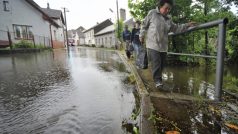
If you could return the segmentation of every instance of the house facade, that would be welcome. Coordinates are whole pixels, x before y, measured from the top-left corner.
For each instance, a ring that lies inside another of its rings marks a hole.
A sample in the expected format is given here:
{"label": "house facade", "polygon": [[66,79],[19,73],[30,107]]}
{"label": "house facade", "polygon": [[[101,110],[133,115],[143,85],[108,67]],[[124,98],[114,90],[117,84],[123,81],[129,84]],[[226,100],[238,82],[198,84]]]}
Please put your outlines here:
{"label": "house facade", "polygon": [[89,29],[85,31],[84,30],[85,39],[85,43],[86,45],[90,45],[95,44],[94,31],[94,29]]}
{"label": "house facade", "polygon": [[[113,24],[103,29],[97,33],[95,35],[95,43],[96,47],[103,47],[112,48],[116,48],[116,46],[117,46],[119,42],[115,34],[115,27]],[[132,18],[128,20],[123,21],[124,25],[128,25],[128,26],[130,30],[134,27],[135,23]]]}
{"label": "house facade", "polygon": [[59,26],[58,28],[51,25],[50,28],[51,36],[52,40],[52,44],[53,48],[64,48],[65,46],[66,41],[65,32],[66,32],[65,29],[66,27],[63,15],[61,10],[59,10],[51,9],[48,2],[47,7],[48,8],[41,8],[50,18],[56,22]]}
{"label": "house facade", "polygon": [[85,36],[83,32],[85,29],[86,28],[84,28],[81,26],[75,30],[75,35],[74,40],[75,38],[76,45],[84,45],[85,43]]}
{"label": "house facade", "polygon": [[95,43],[96,47],[101,47],[112,48],[116,48],[117,39],[115,33],[115,26],[113,25],[111,25],[107,27],[100,31],[96,34],[95,35]]}
{"label": "house facade", "polygon": [[113,24],[111,21],[111,20],[108,19],[104,21],[100,23],[99,23],[96,25],[84,31],[85,39],[85,44],[88,45],[92,45],[94,44],[95,46],[95,34],[96,34],[103,29]]}
{"label": "house facade", "polygon": [[7,33],[8,30],[10,34],[12,43],[16,43],[22,40],[26,40],[34,42],[37,46],[39,44],[48,47],[52,47],[52,43],[53,35],[51,31],[56,31],[55,33],[58,34],[58,30],[57,32],[56,30],[61,26],[58,24],[53,20],[44,12],[41,9],[33,0],[0,0],[0,36],[0,46],[9,46],[9,39]]}

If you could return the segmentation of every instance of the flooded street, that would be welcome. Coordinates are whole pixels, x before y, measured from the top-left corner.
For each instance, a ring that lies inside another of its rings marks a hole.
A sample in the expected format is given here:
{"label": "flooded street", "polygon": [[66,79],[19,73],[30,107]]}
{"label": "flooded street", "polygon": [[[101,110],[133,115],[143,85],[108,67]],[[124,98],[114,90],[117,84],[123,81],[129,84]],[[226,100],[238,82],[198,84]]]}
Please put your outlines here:
{"label": "flooded street", "polygon": [[102,134],[116,134],[127,133],[122,126],[123,120],[129,119],[135,106],[134,86],[123,83],[128,74],[128,71],[119,57],[115,52],[111,51],[98,50],[94,49],[78,48],[70,48],[70,51],[64,50],[45,51],[38,53],[9,55],[0,57],[0,133],[33,133],[46,133],[50,134],[55,133],[70,133],[91,134],[95,133]]}

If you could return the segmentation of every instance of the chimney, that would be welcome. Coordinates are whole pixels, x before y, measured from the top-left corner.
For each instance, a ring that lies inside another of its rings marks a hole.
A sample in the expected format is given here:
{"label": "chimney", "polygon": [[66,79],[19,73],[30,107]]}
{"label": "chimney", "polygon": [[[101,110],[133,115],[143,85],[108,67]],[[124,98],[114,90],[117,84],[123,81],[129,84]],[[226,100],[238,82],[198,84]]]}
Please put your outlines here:
{"label": "chimney", "polygon": [[121,8],[120,11],[120,19],[123,21],[127,20],[126,19],[126,10]]}
{"label": "chimney", "polygon": [[47,9],[50,9],[50,6],[48,2],[47,5]]}

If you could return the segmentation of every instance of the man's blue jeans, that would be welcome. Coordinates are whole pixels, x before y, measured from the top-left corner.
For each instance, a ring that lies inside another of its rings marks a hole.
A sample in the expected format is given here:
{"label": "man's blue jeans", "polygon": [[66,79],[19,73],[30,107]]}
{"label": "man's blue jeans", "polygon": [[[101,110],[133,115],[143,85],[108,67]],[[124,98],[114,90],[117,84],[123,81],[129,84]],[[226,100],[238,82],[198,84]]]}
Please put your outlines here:
{"label": "man's blue jeans", "polygon": [[[139,53],[139,52],[141,45],[142,44],[139,44],[133,43],[134,50],[135,56],[135,61],[137,61]],[[137,65],[137,62],[136,63]]]}

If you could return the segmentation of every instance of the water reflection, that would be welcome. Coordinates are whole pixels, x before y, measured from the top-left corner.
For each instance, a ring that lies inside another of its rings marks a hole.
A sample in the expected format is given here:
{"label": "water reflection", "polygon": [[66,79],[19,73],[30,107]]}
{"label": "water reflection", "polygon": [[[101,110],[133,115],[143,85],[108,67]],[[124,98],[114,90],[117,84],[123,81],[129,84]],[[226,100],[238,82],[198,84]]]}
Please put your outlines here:
{"label": "water reflection", "polygon": [[39,53],[27,54],[18,54],[11,56],[0,56],[0,133],[83,133],[87,134],[94,133],[127,133],[121,127],[122,120],[129,118],[134,107],[135,103],[133,92],[133,86],[124,84],[123,81],[127,75],[127,70],[117,54],[112,51],[99,51],[95,49],[75,48],[70,49],[69,53],[65,50],[57,50]]}
{"label": "water reflection", "polygon": [[[209,67],[199,66],[195,67],[183,66],[170,66],[166,67],[163,73],[163,79],[165,83],[166,88],[170,89],[174,92],[190,95],[197,96],[202,96],[207,99],[214,100],[215,88],[216,72],[214,67]],[[235,90],[236,87],[237,89],[236,83],[231,83],[232,80],[237,81],[238,71],[236,68],[238,66],[225,66],[223,79],[223,89],[231,89]]]}
{"label": "water reflection", "polygon": [[168,66],[164,71],[163,75],[163,79],[165,82],[165,84],[175,92],[189,95],[198,96],[202,96],[209,99],[214,99],[214,84],[210,84],[215,82],[215,75],[214,70],[202,67],[174,67]]}

